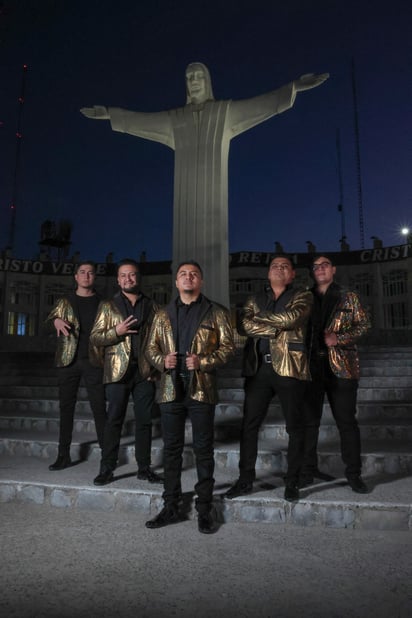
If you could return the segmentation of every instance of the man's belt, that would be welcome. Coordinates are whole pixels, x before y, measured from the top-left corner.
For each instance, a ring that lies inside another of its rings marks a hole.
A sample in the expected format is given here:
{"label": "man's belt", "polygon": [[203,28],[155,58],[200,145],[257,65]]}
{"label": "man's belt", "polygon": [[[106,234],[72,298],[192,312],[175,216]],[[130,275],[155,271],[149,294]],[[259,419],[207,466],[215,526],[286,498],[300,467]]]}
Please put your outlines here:
{"label": "man's belt", "polygon": [[265,354],[261,356],[264,363],[271,364],[272,360],[271,354]]}
{"label": "man's belt", "polygon": [[320,350],[317,352],[317,356],[320,357],[327,357],[328,355],[328,354],[327,350]]}

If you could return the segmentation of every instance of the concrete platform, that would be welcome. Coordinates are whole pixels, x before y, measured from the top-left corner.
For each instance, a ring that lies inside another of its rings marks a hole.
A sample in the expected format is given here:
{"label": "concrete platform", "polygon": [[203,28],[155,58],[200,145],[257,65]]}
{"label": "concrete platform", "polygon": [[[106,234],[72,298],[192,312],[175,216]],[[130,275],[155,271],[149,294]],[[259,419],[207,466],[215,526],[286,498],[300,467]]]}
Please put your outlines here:
{"label": "concrete platform", "polygon": [[[342,476],[331,483],[319,482],[301,491],[301,501],[291,504],[283,500],[284,486],[282,477],[269,472],[260,471],[252,494],[232,500],[224,499],[224,494],[237,476],[234,470],[224,470],[216,468],[215,505],[220,522],[229,524],[234,522],[253,523],[259,522],[275,525],[291,525],[314,527],[412,531],[412,480],[410,476],[400,476],[383,474],[364,477],[372,492],[362,496],[353,492]],[[50,472],[47,467],[53,460],[1,455],[0,460],[0,502],[30,503],[67,509],[125,512],[144,512],[149,517],[155,515],[161,507],[162,486],[136,480],[136,465],[131,463],[121,466],[115,471],[115,481],[104,487],[93,486],[93,479],[98,473],[98,461],[82,461],[62,471]],[[193,518],[193,488],[196,481],[194,469],[190,467],[183,472],[184,510],[188,518]]]}

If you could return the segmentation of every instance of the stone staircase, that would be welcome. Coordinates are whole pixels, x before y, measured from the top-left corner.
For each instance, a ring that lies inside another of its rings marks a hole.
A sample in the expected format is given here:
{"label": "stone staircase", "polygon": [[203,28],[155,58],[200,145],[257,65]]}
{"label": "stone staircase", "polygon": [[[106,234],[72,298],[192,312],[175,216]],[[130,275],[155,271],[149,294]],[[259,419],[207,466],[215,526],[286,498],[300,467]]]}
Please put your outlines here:
{"label": "stone staircase", "polygon": [[[254,493],[229,501],[222,496],[238,475],[239,437],[243,396],[243,381],[240,375],[240,354],[219,375],[220,404],[216,408],[215,437],[216,474],[215,505],[220,521],[266,522],[284,524],[382,529],[412,529],[412,349],[408,347],[374,347],[361,350],[362,375],[358,395],[358,414],[362,438],[363,475],[372,491],[366,495],[358,495],[351,491],[344,479],[337,430],[327,403],[324,407],[319,446],[319,463],[321,470],[337,477],[332,483],[319,482],[301,491],[301,500],[294,505],[283,501],[283,475],[285,471],[287,439],[279,402],[274,398],[260,434],[257,478]],[[57,455],[58,413],[56,376],[52,357],[43,353],[9,354],[2,352],[0,359],[0,501],[32,501],[57,507],[120,510],[144,509],[150,517],[161,507],[161,488],[137,480],[133,441],[133,411],[130,403],[125,423],[115,482],[102,488],[95,487],[92,481],[98,471],[100,454],[95,435],[92,417],[84,388],[79,391],[71,453],[74,466],[59,472],[50,472],[47,467]],[[196,481],[190,427],[188,423],[184,459],[183,487],[188,517],[192,516],[193,485]],[[154,418],[152,458],[153,466],[162,468],[162,445],[159,417]]]}

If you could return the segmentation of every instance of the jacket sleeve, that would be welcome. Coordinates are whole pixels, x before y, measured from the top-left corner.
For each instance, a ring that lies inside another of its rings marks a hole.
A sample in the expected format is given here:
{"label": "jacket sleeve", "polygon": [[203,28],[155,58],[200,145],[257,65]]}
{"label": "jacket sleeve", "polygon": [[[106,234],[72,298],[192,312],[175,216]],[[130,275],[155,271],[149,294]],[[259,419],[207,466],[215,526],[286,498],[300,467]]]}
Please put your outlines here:
{"label": "jacket sleeve", "polygon": [[246,302],[240,313],[240,326],[239,330],[240,334],[250,337],[261,338],[259,337],[274,338],[279,334],[279,329],[268,324],[263,324],[255,318],[261,313],[254,297],[250,297]]}
{"label": "jacket sleeve", "polygon": [[358,339],[368,331],[371,326],[369,318],[366,312],[361,305],[358,295],[353,292],[347,292],[344,298],[342,306],[335,316],[331,326],[331,330],[336,333],[338,346],[347,346],[356,343]]}
{"label": "jacket sleeve", "polygon": [[145,353],[145,356],[149,363],[157,370],[162,373],[166,371],[164,364],[164,359],[167,354],[174,351],[174,349],[168,349],[165,337],[167,329],[171,327],[167,315],[164,310],[160,310],[154,316],[147,342]]}
{"label": "jacket sleeve", "polygon": [[54,321],[56,318],[65,319],[67,311],[65,310],[66,304],[62,298],[57,301],[49,314],[46,319],[44,323],[46,331],[50,333],[55,332]]}
{"label": "jacket sleeve", "polygon": [[118,321],[113,320],[113,312],[111,311],[110,302],[104,301],[99,305],[94,324],[91,331],[90,340],[91,345],[98,347],[102,347],[114,345],[123,339],[117,335],[115,328]]}
{"label": "jacket sleeve", "polygon": [[216,348],[212,351],[203,355],[199,353],[200,369],[201,372],[208,372],[212,371],[218,366],[225,364],[235,352],[235,346],[233,332],[229,314],[226,309],[220,309],[216,311],[215,324],[217,335],[218,343]]}
{"label": "jacket sleeve", "polygon": [[246,305],[245,310],[245,316],[243,322],[244,329],[248,336],[257,337],[276,337],[280,331],[293,330],[308,320],[310,315],[313,302],[311,291],[303,290],[296,293],[293,298],[286,311],[276,313],[267,310],[259,311],[256,305],[253,301]]}
{"label": "jacket sleeve", "polygon": [[66,321],[70,323],[77,322],[71,305],[68,299],[62,296],[55,304],[50,313],[47,317],[44,323],[44,329],[46,333],[51,334],[51,333],[56,334],[56,330],[54,324],[55,319],[59,318]]}

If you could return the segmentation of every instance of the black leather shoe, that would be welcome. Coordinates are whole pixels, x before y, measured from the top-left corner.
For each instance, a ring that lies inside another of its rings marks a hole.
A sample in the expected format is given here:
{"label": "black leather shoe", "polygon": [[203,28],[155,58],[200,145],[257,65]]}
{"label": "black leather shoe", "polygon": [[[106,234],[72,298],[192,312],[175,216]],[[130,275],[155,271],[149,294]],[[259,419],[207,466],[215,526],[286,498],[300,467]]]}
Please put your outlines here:
{"label": "black leather shoe", "polygon": [[289,484],[285,486],[284,498],[285,500],[291,502],[298,501],[299,499],[299,490],[297,485],[293,484]]}
{"label": "black leather shoe", "polygon": [[232,499],[239,496],[244,495],[250,494],[253,490],[253,483],[249,483],[237,480],[235,484],[226,492],[225,497]]}
{"label": "black leather shoe", "polygon": [[55,471],[62,470],[70,466],[71,466],[72,463],[70,457],[71,456],[59,455],[54,463],[49,466],[49,470],[51,471]]}
{"label": "black leather shoe", "polygon": [[152,469],[148,468],[143,470],[138,471],[137,476],[138,480],[146,480],[150,483],[164,484],[163,483],[164,480],[163,477],[154,472]]}
{"label": "black leather shoe", "polygon": [[99,474],[93,481],[94,485],[101,486],[108,484],[112,481],[113,481],[114,475],[113,477],[113,473],[110,469],[100,473]]}
{"label": "black leather shoe", "polygon": [[145,523],[145,526],[150,529],[155,529],[159,528],[179,522],[180,518],[179,514],[177,510],[169,507],[164,507],[157,516],[150,520]]}
{"label": "black leather shoe", "polygon": [[211,512],[207,512],[209,513],[198,514],[198,529],[200,533],[207,534],[212,534],[217,531],[217,527],[215,521]]}
{"label": "black leather shoe", "polygon": [[355,477],[350,477],[347,479],[349,484],[353,491],[357,493],[364,494],[369,493],[369,489],[368,488],[360,476],[353,476]]}

